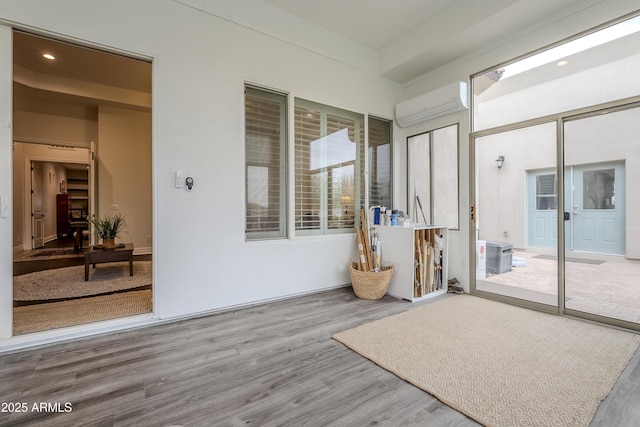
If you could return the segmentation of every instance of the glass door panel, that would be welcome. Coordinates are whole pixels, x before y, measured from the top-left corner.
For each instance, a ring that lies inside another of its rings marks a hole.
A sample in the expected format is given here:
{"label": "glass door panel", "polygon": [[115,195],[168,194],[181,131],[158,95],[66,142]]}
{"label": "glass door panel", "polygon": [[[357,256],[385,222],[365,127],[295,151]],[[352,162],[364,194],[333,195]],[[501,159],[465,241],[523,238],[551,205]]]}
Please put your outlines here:
{"label": "glass door panel", "polygon": [[482,137],[475,138],[475,185],[477,217],[476,224],[476,291],[487,292],[553,306],[558,305],[557,232],[558,211],[557,188],[556,123],[552,122]]}
{"label": "glass door panel", "polygon": [[640,181],[640,109],[635,108],[614,112],[604,113],[564,122],[565,210],[570,211],[570,217],[565,223],[565,308],[638,324],[640,320],[640,231],[633,214],[640,209],[640,194],[632,185]]}

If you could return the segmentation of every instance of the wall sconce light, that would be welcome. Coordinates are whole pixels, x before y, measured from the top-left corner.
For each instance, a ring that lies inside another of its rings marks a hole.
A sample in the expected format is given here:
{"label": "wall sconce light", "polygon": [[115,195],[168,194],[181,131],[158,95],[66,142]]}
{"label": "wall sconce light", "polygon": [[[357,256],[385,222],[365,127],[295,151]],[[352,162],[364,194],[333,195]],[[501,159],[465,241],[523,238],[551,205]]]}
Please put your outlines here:
{"label": "wall sconce light", "polygon": [[505,160],[505,158],[503,155],[499,155],[497,159],[495,161],[499,170],[501,169]]}

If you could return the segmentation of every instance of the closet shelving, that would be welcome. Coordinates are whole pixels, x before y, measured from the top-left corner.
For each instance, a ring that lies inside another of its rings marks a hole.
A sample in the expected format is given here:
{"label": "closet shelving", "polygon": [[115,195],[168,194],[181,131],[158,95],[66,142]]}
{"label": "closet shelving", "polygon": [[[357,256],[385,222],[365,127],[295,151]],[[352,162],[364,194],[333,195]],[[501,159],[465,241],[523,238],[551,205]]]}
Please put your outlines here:
{"label": "closet shelving", "polygon": [[88,176],[87,170],[67,170],[67,190],[69,201],[69,208],[73,210],[82,210],[85,217],[88,212],[89,193]]}

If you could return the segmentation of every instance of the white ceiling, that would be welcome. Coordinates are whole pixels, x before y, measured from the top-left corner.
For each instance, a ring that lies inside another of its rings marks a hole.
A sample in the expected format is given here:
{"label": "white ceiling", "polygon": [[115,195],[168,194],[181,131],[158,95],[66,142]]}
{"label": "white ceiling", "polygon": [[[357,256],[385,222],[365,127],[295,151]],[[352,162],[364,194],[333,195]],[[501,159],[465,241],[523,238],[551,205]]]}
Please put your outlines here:
{"label": "white ceiling", "polygon": [[[285,34],[284,38],[317,37],[319,27],[327,34],[341,35],[332,39],[333,46],[345,37],[377,54],[379,75],[392,81],[402,84],[463,56],[513,39],[540,28],[547,24],[591,6],[603,0],[271,0],[174,0],[249,28],[258,28],[269,34]],[[40,73],[80,79],[89,79],[93,82],[149,93],[151,84],[148,63],[98,51],[79,48],[70,44],[17,33],[14,39],[14,63],[19,67]],[[52,64],[42,60],[40,53],[46,49],[56,51],[60,59]],[[287,19],[268,19],[274,17]]]}
{"label": "white ceiling", "polygon": [[390,41],[401,36],[410,29],[427,21],[443,9],[452,4],[454,0],[368,0],[364,1],[352,0],[333,0],[311,1],[289,0],[264,0],[264,1],[287,11],[297,16],[317,24],[371,48],[378,49],[382,47]]}
{"label": "white ceiling", "polygon": [[311,22],[378,51],[379,75],[398,83],[404,83],[470,53],[514,39],[532,31],[538,30],[549,23],[592,6],[601,0],[321,0],[260,0],[298,17]]}

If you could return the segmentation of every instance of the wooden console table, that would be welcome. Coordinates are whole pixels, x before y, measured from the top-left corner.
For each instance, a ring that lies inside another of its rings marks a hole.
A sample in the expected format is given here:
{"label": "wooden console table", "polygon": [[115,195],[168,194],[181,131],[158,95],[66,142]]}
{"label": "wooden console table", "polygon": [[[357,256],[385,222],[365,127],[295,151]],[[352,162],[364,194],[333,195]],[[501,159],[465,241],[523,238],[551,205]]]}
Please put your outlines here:
{"label": "wooden console table", "polygon": [[130,276],[133,276],[133,243],[125,243],[124,246],[111,249],[92,248],[85,253],[85,281],[88,281],[89,273],[89,265],[92,264],[95,269],[96,264],[112,262],[120,262],[129,261],[129,268]]}

